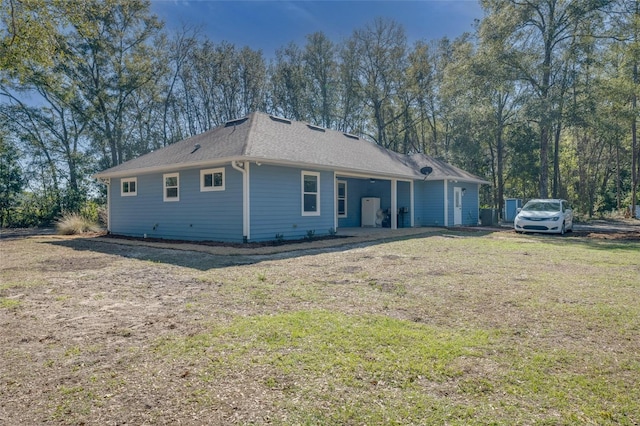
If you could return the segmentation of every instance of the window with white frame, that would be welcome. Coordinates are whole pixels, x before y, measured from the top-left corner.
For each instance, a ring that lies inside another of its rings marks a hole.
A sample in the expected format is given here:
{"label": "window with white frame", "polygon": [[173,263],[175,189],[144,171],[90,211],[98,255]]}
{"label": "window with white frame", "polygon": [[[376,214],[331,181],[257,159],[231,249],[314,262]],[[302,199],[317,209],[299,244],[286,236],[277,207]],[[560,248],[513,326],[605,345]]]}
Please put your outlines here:
{"label": "window with white frame", "polygon": [[225,168],[217,168],[215,169],[208,169],[200,171],[200,188],[201,192],[210,191],[221,191],[225,189]]}
{"label": "window with white frame", "polygon": [[337,183],[337,192],[336,190],[337,198],[337,214],[339,218],[343,218],[347,217],[347,182],[338,180]]}
{"label": "window with white frame", "polygon": [[302,216],[315,216],[320,215],[320,207],[319,203],[320,199],[320,173],[316,172],[310,172],[302,171]]}
{"label": "window with white frame", "polygon": [[168,174],[163,174],[163,188],[164,190],[163,199],[165,202],[172,201],[179,201],[179,173],[172,173]]}
{"label": "window with white frame", "polygon": [[132,177],[130,178],[121,178],[121,196],[137,196],[137,178]]}

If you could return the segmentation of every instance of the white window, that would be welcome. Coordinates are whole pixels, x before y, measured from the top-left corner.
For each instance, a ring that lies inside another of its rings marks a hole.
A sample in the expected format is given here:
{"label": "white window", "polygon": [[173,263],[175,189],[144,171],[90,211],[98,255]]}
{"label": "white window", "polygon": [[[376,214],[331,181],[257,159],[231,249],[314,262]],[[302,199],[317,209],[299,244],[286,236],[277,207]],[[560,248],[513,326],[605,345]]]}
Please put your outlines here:
{"label": "white window", "polygon": [[320,199],[320,173],[302,171],[302,216],[320,216],[320,207],[319,203]]}
{"label": "white window", "polygon": [[172,201],[179,201],[179,173],[172,173],[170,174],[163,174],[163,188],[164,190],[163,199],[165,202]]}
{"label": "white window", "polygon": [[200,188],[201,192],[208,191],[221,191],[225,189],[225,180],[224,176],[225,168],[218,168],[214,169],[200,170]]}
{"label": "white window", "polygon": [[337,214],[339,218],[347,218],[347,181],[337,181]]}
{"label": "white window", "polygon": [[136,196],[137,194],[137,178],[133,177],[131,178],[122,178],[121,181],[121,196]]}

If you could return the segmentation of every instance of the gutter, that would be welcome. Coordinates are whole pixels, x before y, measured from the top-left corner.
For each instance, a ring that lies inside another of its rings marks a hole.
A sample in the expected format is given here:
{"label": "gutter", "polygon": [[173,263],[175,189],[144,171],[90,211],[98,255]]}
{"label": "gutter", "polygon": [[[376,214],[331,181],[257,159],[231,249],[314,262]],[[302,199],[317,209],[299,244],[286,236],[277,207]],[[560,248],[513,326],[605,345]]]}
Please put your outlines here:
{"label": "gutter", "polygon": [[368,178],[373,177],[386,180],[395,179],[406,181],[413,180],[422,180],[424,176],[408,173],[408,174],[361,169],[350,169],[332,165],[290,161],[275,160],[261,157],[247,156],[232,156],[234,157],[219,158],[211,160],[196,161],[183,163],[176,165],[169,164],[123,170],[118,170],[109,172],[109,169],[92,175],[93,179],[108,178],[118,178],[138,175],[164,172],[163,173],[201,167],[212,167],[230,162],[233,166],[234,162],[238,163],[259,162],[263,164],[275,165],[317,170],[331,171],[356,177]]}

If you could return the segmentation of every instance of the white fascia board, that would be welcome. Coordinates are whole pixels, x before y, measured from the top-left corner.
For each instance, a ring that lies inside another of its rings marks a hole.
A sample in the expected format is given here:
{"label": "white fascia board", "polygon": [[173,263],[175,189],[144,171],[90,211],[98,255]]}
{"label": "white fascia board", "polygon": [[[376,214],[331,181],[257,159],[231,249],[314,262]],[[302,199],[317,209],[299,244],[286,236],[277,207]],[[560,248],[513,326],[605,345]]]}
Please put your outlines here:
{"label": "white fascia board", "polygon": [[242,157],[229,157],[212,160],[175,164],[177,165],[166,165],[124,170],[107,173],[100,172],[91,176],[95,179],[108,178],[117,178],[156,173],[168,173],[188,169],[202,167],[212,167],[229,163],[233,161],[247,161],[247,159]]}
{"label": "white fascia board", "polygon": [[312,163],[274,160],[257,157],[252,157],[240,156],[238,157],[231,157],[195,162],[184,163],[172,165],[166,165],[124,170],[107,173],[100,172],[91,176],[95,179],[106,178],[117,178],[164,172],[173,172],[188,169],[202,167],[211,167],[229,163],[233,161],[237,161],[241,162],[246,161],[257,163],[318,170],[332,171],[341,176],[361,178],[374,178],[384,180],[396,179],[400,181],[411,181],[424,179],[419,175],[394,174],[383,173],[361,169],[347,169]]}

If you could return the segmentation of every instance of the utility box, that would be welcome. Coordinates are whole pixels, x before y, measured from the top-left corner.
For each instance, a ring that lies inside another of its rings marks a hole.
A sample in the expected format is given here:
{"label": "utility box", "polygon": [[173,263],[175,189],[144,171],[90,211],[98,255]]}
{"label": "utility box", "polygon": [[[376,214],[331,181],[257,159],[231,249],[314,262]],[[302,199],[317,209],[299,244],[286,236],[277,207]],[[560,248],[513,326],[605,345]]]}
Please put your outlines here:
{"label": "utility box", "polygon": [[373,227],[380,226],[376,224],[377,217],[377,213],[380,208],[380,198],[372,197],[363,197],[361,200],[361,227]]}
{"label": "utility box", "polygon": [[522,207],[522,199],[510,198],[505,199],[505,203],[503,215],[503,220],[506,222],[514,222],[515,218],[517,214],[517,210]]}
{"label": "utility box", "polygon": [[480,209],[480,221],[482,226],[495,226],[498,222],[498,209]]}

